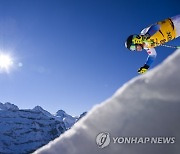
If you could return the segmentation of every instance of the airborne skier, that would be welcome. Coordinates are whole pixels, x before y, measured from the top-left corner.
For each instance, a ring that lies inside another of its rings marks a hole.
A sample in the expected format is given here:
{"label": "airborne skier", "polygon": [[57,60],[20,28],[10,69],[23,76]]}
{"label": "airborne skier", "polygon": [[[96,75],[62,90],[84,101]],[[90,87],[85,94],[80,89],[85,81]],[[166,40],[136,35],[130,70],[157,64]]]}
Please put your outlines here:
{"label": "airborne skier", "polygon": [[144,49],[147,51],[148,55],[148,57],[144,65],[145,66],[140,67],[138,71],[138,73],[142,74],[146,72],[149,68],[155,59],[157,54],[155,48],[156,47],[168,42],[180,36],[180,15],[179,15],[172,17],[156,23],[146,28],[141,31],[140,35],[135,34],[128,37],[125,43],[126,48],[127,48],[132,51],[141,51]]}

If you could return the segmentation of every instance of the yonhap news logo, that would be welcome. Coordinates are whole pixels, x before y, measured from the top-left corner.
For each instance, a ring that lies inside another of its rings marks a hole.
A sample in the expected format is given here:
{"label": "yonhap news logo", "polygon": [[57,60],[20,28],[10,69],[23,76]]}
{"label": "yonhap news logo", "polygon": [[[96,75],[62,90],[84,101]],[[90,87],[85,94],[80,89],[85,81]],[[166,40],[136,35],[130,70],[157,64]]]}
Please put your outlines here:
{"label": "yonhap news logo", "polygon": [[113,137],[111,138],[109,133],[107,132],[102,132],[98,134],[96,138],[96,143],[98,147],[102,149],[110,145],[111,141],[114,144],[122,144],[120,145],[125,144],[174,144],[176,139],[176,138],[172,136],[173,137],[164,137],[160,136],[156,137],[126,137]]}
{"label": "yonhap news logo", "polygon": [[96,138],[96,144],[97,144],[99,148],[103,148],[107,147],[110,143],[111,142],[110,139],[110,134],[107,132],[102,132],[98,134]]}

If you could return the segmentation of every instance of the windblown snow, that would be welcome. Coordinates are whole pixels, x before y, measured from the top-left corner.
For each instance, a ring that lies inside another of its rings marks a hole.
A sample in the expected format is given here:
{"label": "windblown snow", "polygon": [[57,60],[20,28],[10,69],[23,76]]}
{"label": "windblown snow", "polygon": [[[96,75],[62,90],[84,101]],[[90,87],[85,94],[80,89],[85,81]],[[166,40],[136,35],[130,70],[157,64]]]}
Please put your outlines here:
{"label": "windblown snow", "polygon": [[[78,122],[68,131],[47,145],[36,151],[35,154],[146,154],[176,154],[180,153],[180,79],[180,71],[179,67],[180,63],[180,50],[178,50],[170,56],[161,64],[144,75],[138,76],[125,84],[110,98],[101,104],[96,106],[83,118]],[[154,143],[149,142],[143,143],[129,143],[116,142],[115,139],[121,139],[126,137],[147,138],[159,138],[158,142]],[[165,138],[173,139],[172,142],[167,143],[162,140]],[[101,135],[110,134],[104,137],[97,135],[101,133]],[[101,138],[99,146],[97,145],[99,137]],[[110,143],[106,142],[110,141]]]}

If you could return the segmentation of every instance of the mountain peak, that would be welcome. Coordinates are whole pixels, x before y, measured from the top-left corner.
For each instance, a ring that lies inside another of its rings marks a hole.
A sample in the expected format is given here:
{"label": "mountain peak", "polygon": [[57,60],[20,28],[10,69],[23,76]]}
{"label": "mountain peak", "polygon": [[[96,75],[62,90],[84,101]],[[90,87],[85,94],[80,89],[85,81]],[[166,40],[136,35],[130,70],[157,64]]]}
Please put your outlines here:
{"label": "mountain peak", "polygon": [[49,117],[52,117],[52,114],[45,110],[40,106],[36,106],[31,110],[38,112],[40,112]]}
{"label": "mountain peak", "polygon": [[56,116],[64,117],[67,113],[63,110],[59,110],[56,112]]}
{"label": "mountain peak", "polygon": [[35,111],[40,111],[45,110],[40,106],[36,106],[32,109]]}
{"label": "mountain peak", "polygon": [[0,109],[3,110],[19,110],[18,106],[15,105],[8,102],[4,103],[5,104],[1,103],[0,104]]}

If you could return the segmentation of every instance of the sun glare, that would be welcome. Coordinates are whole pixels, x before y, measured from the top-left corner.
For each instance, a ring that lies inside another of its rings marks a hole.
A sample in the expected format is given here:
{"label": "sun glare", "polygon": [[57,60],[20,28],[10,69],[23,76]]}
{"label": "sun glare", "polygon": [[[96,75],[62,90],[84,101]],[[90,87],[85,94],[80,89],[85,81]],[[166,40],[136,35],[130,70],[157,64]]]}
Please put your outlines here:
{"label": "sun glare", "polygon": [[11,56],[9,55],[4,54],[0,54],[0,71],[4,71],[9,72],[10,67],[13,65],[13,61]]}

